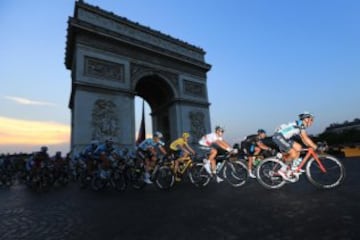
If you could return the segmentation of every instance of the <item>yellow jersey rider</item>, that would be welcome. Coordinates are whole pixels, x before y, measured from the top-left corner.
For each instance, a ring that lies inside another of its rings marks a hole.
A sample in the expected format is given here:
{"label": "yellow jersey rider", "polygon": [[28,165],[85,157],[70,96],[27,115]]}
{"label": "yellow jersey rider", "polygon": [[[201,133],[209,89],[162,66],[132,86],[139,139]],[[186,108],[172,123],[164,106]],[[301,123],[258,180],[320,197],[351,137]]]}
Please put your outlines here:
{"label": "yellow jersey rider", "polygon": [[[188,132],[184,132],[181,137],[173,141],[170,145],[170,149],[173,154],[174,154],[175,160],[174,172],[177,173],[179,165],[179,161],[187,157],[191,154],[195,155],[195,151],[189,146],[188,141],[190,137],[190,135]],[[180,181],[180,178],[176,175],[175,177],[177,181]]]}

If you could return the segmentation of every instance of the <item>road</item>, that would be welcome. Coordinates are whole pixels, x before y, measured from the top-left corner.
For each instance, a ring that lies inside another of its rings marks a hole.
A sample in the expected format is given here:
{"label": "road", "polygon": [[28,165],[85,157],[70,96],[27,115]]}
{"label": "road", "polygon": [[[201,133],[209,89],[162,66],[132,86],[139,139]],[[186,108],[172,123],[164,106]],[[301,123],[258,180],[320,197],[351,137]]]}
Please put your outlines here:
{"label": "road", "polygon": [[22,185],[16,185],[8,189],[0,189],[0,240],[24,239],[28,240],[63,239],[108,239],[112,240],[121,239],[231,239],[354,239],[360,239],[360,158],[343,159],[347,172],[347,176],[343,185],[333,190],[324,191],[314,188],[303,175],[298,183],[286,185],[277,191],[270,191],[265,189],[252,179],[244,186],[236,189],[224,183],[212,183],[204,189],[198,189],[188,183],[179,184],[176,188],[168,192],[161,191],[151,184],[141,191],[129,189],[122,193],[109,190],[99,193],[88,190],[81,190],[76,182],[64,188],[53,189],[47,193],[34,193]]}

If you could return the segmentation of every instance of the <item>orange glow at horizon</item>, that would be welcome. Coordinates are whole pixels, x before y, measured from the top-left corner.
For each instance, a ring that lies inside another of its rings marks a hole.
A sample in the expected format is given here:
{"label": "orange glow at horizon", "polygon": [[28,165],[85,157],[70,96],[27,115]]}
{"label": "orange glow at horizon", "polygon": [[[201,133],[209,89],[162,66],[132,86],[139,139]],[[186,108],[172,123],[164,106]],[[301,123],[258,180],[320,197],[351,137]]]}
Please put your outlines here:
{"label": "orange glow at horizon", "polygon": [[28,145],[51,144],[56,144],[65,143],[70,141],[70,126],[64,124],[53,122],[32,121],[28,120],[22,120],[4,117],[0,117],[0,145]]}

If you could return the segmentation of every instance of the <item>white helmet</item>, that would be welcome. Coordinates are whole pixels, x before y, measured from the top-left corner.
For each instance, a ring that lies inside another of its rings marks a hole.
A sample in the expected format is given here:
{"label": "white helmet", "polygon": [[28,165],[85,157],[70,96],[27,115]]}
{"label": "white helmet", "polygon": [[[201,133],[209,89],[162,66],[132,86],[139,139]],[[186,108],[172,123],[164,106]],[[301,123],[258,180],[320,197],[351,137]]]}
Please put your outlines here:
{"label": "white helmet", "polygon": [[157,131],[154,133],[154,137],[163,138],[163,134],[161,132]]}

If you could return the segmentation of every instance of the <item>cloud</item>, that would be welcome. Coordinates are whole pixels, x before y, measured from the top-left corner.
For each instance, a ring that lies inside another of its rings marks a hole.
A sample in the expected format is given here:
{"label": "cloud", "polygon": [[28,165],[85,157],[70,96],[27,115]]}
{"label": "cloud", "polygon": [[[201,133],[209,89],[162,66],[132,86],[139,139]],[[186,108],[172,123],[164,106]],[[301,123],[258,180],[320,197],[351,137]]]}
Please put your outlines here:
{"label": "cloud", "polygon": [[55,104],[53,103],[47,102],[35,101],[24,98],[11,96],[4,96],[4,98],[15,102],[19,104],[28,105],[34,105],[51,106],[55,106]]}
{"label": "cloud", "polygon": [[61,144],[70,142],[70,126],[64,124],[53,122],[38,121],[22,120],[4,117],[0,116],[0,146],[12,146],[16,145],[21,146],[32,146],[54,144]]}

